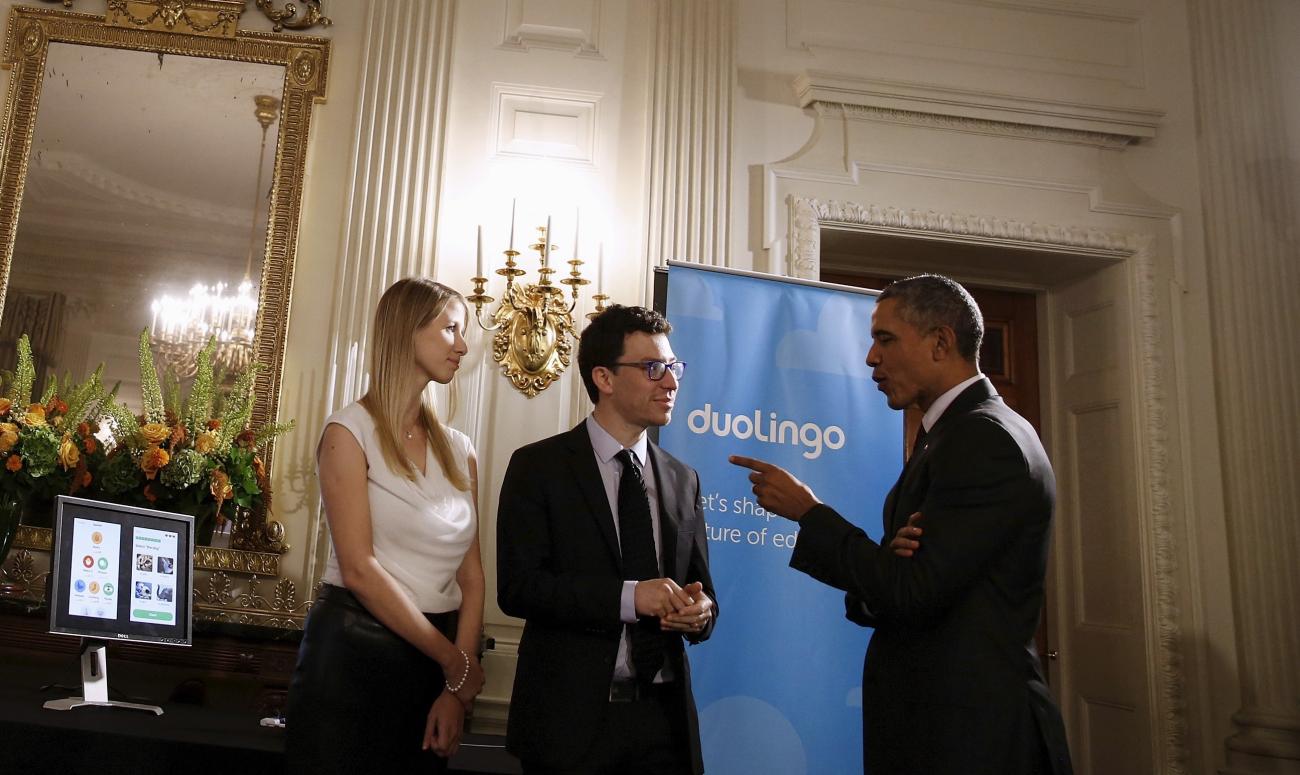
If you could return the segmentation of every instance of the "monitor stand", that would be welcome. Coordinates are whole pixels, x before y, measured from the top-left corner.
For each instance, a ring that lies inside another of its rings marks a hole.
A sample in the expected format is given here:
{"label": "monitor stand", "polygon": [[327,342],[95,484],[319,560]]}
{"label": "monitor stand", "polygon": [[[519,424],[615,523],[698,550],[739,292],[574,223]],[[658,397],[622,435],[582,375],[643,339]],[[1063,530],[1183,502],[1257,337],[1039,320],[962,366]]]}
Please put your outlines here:
{"label": "monitor stand", "polygon": [[108,700],[107,654],[105,641],[84,640],[80,659],[84,696],[46,701],[42,707],[54,710],[70,710],[74,708],[96,706],[113,707],[152,712],[157,715],[163,714],[163,709],[158,706]]}

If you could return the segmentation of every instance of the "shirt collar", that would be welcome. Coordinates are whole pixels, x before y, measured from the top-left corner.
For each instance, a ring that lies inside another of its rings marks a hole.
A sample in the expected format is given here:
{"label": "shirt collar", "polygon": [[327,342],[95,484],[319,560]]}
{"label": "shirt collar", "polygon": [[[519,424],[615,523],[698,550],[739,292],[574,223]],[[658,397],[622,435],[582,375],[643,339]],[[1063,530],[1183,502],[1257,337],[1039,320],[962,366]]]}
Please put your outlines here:
{"label": "shirt collar", "polygon": [[[603,464],[607,464],[625,447],[604,429],[592,414],[587,419],[586,425],[596,457]],[[648,442],[646,433],[642,431],[630,448],[636,456],[638,462],[643,468],[647,463],[647,450]]]}
{"label": "shirt collar", "polygon": [[981,372],[951,388],[940,396],[923,415],[922,426],[927,434],[959,394],[968,387],[984,377]]}

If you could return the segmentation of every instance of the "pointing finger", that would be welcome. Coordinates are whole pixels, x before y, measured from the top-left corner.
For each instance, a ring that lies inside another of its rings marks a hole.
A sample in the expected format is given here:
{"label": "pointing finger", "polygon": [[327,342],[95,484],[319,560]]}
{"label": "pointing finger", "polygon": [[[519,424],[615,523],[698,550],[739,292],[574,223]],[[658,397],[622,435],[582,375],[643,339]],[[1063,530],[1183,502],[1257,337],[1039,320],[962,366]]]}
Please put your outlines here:
{"label": "pointing finger", "polygon": [[745,467],[757,472],[762,473],[770,471],[775,467],[771,464],[754,458],[736,455],[733,455],[728,458],[730,463],[738,466]]}

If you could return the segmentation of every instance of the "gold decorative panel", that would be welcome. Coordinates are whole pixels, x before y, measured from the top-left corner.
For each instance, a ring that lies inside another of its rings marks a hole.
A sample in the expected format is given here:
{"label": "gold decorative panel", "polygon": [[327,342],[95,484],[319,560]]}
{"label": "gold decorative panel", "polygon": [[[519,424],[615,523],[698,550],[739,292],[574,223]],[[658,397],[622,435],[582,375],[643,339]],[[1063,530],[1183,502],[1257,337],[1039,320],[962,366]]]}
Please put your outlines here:
{"label": "gold decorative panel", "polygon": [[244,10],[244,0],[108,0],[106,23],[117,27],[192,34],[217,37],[234,38],[237,32],[238,21]]}

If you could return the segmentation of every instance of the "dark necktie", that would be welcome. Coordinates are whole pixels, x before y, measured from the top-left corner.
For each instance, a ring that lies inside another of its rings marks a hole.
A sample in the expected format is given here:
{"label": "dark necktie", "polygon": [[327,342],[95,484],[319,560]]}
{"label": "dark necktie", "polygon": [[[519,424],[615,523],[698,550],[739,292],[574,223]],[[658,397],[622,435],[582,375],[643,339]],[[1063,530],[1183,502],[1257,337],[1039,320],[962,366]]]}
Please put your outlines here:
{"label": "dark necktie", "polygon": [[[620,545],[625,580],[641,581],[659,577],[659,572],[654,545],[650,506],[641,469],[631,451],[625,448],[616,455],[622,465],[617,498]],[[631,628],[631,656],[638,680],[648,684],[658,672],[663,662],[663,639],[656,617],[642,617]]]}
{"label": "dark necktie", "polygon": [[909,461],[917,455],[922,450],[927,433],[927,432],[923,424],[918,429],[914,442],[911,453],[909,457]]}

